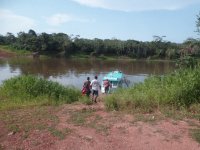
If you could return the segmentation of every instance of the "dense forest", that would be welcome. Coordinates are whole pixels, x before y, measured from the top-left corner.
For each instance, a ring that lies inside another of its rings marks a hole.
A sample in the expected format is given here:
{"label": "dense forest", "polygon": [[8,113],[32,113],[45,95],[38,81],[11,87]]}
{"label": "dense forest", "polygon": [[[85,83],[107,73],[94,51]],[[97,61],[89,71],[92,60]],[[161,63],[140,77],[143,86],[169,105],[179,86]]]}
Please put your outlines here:
{"label": "dense forest", "polygon": [[[126,56],[132,58],[153,58],[170,59],[174,59],[178,58],[182,55],[188,54],[192,56],[199,57],[200,55],[200,40],[198,39],[189,38],[182,43],[173,43],[169,41],[164,40],[162,36],[153,36],[153,41],[148,42],[144,42],[135,40],[127,40],[125,41],[117,39],[104,39],[104,40],[96,38],[94,39],[90,39],[80,38],[80,36],[70,36],[64,33],[55,33],[51,34],[43,33],[37,34],[34,30],[30,29],[27,33],[23,32],[19,32],[16,37],[13,33],[8,33],[4,36],[0,34],[0,45],[9,45],[17,50],[23,49],[28,51],[37,52],[41,54],[57,55],[60,54],[67,57],[71,55],[84,54],[94,56]],[[197,29],[197,33],[200,33],[200,15],[197,15],[197,19],[196,23]]]}

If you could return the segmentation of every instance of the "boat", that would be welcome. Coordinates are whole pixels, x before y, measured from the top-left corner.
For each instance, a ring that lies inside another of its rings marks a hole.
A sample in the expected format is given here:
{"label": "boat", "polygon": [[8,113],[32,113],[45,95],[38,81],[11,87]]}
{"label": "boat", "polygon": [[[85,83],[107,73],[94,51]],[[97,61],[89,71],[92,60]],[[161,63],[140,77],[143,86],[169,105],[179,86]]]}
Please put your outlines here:
{"label": "boat", "polygon": [[128,87],[128,85],[126,81],[124,73],[120,71],[116,70],[117,71],[112,71],[105,75],[103,78],[101,85],[101,92],[104,93],[105,93],[104,81],[107,80],[110,82],[111,86],[109,90],[109,93],[112,93],[115,89],[126,86]]}

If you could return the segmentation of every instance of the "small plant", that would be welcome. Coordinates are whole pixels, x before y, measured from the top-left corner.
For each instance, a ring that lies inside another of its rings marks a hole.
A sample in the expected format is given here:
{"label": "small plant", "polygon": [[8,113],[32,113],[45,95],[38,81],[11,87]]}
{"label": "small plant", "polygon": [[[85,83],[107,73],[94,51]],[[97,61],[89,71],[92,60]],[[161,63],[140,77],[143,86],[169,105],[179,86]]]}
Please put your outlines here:
{"label": "small plant", "polygon": [[9,130],[14,133],[20,132],[18,131],[20,130],[18,125],[16,124],[12,124],[8,126]]}
{"label": "small plant", "polygon": [[200,129],[191,129],[191,135],[193,139],[195,139],[199,144],[200,142]]}
{"label": "small plant", "polygon": [[65,138],[65,133],[61,131],[56,129],[57,128],[49,127],[48,129],[53,136],[57,137],[61,140]]}

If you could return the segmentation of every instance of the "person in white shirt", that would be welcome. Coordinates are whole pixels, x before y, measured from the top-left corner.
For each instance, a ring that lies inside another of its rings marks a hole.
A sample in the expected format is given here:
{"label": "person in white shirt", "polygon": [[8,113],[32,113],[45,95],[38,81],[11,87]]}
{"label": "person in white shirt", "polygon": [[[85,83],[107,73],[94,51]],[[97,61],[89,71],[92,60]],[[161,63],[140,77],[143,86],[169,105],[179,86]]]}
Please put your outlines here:
{"label": "person in white shirt", "polygon": [[90,86],[92,87],[92,102],[93,100],[96,104],[97,102],[96,100],[98,96],[98,89],[100,88],[100,84],[98,80],[96,79],[98,78],[96,75],[95,77],[91,82]]}

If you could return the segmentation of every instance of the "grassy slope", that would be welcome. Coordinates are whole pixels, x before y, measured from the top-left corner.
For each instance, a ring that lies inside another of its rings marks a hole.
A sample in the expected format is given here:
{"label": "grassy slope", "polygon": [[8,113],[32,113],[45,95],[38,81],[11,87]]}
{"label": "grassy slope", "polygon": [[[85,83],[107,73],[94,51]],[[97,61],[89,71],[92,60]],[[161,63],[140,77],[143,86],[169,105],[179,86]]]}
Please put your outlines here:
{"label": "grassy slope", "polygon": [[108,109],[131,111],[148,112],[155,112],[155,111],[167,108],[171,108],[179,110],[184,109],[191,111],[198,114],[200,113],[199,105],[200,99],[200,71],[199,67],[194,69],[181,70],[161,77],[157,76],[146,79],[144,83],[137,84],[136,86],[125,89],[121,89],[116,92],[112,95],[106,98],[105,103]]}
{"label": "grassy slope", "polygon": [[15,49],[8,45],[0,45],[0,51],[2,51],[15,54],[16,55],[28,55],[32,53],[26,50],[19,50]]}
{"label": "grassy slope", "polygon": [[[61,104],[66,103],[70,103],[79,100],[80,96],[80,91],[73,89],[69,89],[60,85],[56,83],[47,81],[43,79],[31,76],[20,76],[22,77],[17,77],[7,80],[0,88],[0,123],[3,122],[8,131],[2,131],[2,135],[13,134],[22,134],[22,141],[28,139],[32,132],[37,130],[41,133],[48,132],[53,136],[61,140],[66,138],[67,135],[74,132],[71,128],[64,128],[60,129],[56,128],[60,121],[61,121],[57,114],[61,110],[62,104],[58,107],[52,106],[45,106],[47,105],[51,105],[57,102]],[[60,112],[61,115],[64,112],[70,116],[65,124],[70,123],[79,126],[88,127],[102,133],[107,134],[109,133],[109,126],[105,125],[105,123],[102,117],[95,114],[95,110],[88,106],[91,109],[80,109],[80,111],[76,111],[72,109],[73,105],[71,105],[64,111]],[[138,122],[153,122],[168,118],[168,117],[182,120],[186,117],[190,117],[191,114],[193,119],[196,114],[196,119],[200,119],[200,112],[199,105],[192,105],[193,108],[189,107],[192,111],[197,110],[194,113],[176,110],[175,111],[171,110],[165,109],[165,115],[156,113],[146,114],[139,113],[134,115],[133,123]],[[191,128],[190,133],[191,137],[198,142],[200,142],[199,126],[194,123],[194,128]],[[122,92],[117,94],[117,98],[124,109],[132,108],[122,104],[125,104],[120,102],[124,94]],[[113,122],[114,119],[121,120],[122,119],[115,119],[121,115],[117,115],[110,116],[110,122]],[[140,107],[140,109],[151,107],[148,102],[145,106]],[[130,99],[132,95],[132,91],[128,91],[129,95],[127,95]],[[83,99],[82,102],[88,104],[88,99]],[[92,122],[88,122],[88,118],[93,118]],[[96,108],[98,111],[103,109]],[[128,106],[132,106],[130,102]],[[105,122],[109,122],[106,118]],[[141,91],[140,91],[140,93],[146,93]],[[110,97],[116,96],[115,94]],[[147,86],[146,90],[149,90]],[[110,114],[114,114],[111,111]],[[77,103],[75,106],[78,107]]]}

